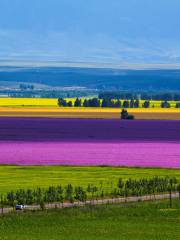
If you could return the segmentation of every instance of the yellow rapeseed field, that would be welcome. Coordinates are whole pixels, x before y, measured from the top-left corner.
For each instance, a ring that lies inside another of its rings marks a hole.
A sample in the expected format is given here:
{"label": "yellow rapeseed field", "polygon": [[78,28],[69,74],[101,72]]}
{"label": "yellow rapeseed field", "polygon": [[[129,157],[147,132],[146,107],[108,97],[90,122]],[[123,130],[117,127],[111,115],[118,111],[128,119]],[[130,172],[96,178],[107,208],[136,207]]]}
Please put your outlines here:
{"label": "yellow rapeseed field", "polygon": [[[0,107],[58,107],[58,99],[40,98],[0,98]],[[153,101],[155,100],[151,101],[150,102],[151,107],[158,108],[160,108],[161,104],[161,101]],[[176,102],[174,101],[169,101],[169,104],[170,102],[172,108],[174,108],[176,104]],[[65,99],[68,101],[72,101],[72,103],[74,103],[76,98],[69,98]],[[142,100],[140,101],[140,105],[141,107],[144,101],[144,100]],[[84,99],[85,98],[81,98],[83,102]],[[115,99],[114,101],[116,101]]]}
{"label": "yellow rapeseed field", "polygon": [[0,98],[0,107],[35,107],[39,106],[40,107],[54,107],[58,106],[58,100],[56,99],[37,98]]}
{"label": "yellow rapeseed field", "polygon": [[[58,103],[57,99],[33,98],[0,98],[0,116],[17,117],[45,117],[68,118],[103,118],[112,119],[112,118],[116,119],[120,118],[121,109],[109,108],[85,108],[81,107],[77,108],[72,107],[70,108],[66,108],[58,107]],[[136,119],[169,119],[180,120],[180,109],[172,108],[167,109],[163,109],[158,107],[153,108],[143,109],[145,108],[130,109],[129,107],[128,112],[134,115]],[[160,101],[156,101],[156,106],[160,105]],[[71,99],[69,100],[73,101],[76,99]]]}

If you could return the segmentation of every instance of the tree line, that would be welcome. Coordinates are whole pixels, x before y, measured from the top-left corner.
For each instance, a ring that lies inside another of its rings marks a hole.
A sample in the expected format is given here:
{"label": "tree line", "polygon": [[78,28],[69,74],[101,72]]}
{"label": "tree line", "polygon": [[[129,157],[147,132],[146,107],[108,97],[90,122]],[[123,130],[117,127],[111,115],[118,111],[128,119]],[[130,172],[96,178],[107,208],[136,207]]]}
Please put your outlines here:
{"label": "tree line", "polygon": [[[102,100],[98,98],[85,99],[83,100],[79,98],[76,98],[74,102],[74,104],[71,100],[67,100],[63,98],[59,98],[58,101],[58,106],[63,107],[93,107],[112,108],[141,108],[139,107],[145,108],[156,107],[150,103],[152,102],[148,100],[146,100],[140,104],[140,100],[136,99],[126,100],[116,100],[105,98],[107,99],[102,99]],[[170,102],[166,101],[162,101],[160,107],[163,108],[170,108],[172,107]],[[180,108],[180,102],[177,102],[175,107],[178,108]]]}
{"label": "tree line", "polygon": [[10,206],[15,207],[16,204],[30,205],[37,204],[43,209],[46,203],[61,203],[63,207],[64,202],[74,203],[75,201],[84,202],[88,199],[92,200],[108,198],[113,198],[136,196],[153,195],[157,194],[161,194],[169,192],[170,206],[172,206],[172,193],[179,191],[179,200],[180,198],[180,182],[175,178],[163,177],[154,177],[149,179],[144,178],[137,180],[130,178],[124,181],[121,177],[117,183],[109,182],[109,185],[105,187],[102,182],[97,186],[90,184],[86,187],[79,186],[73,187],[70,183],[66,186],[50,186],[46,189],[40,188],[23,190],[25,189],[20,189],[16,191],[11,191],[6,194],[5,195],[1,194],[0,199],[0,203],[2,211],[3,211],[4,206]]}
{"label": "tree line", "polygon": [[143,92],[138,92],[118,91],[115,91],[111,92],[100,92],[98,98],[101,99],[119,99],[126,100],[137,99],[146,100],[169,101],[180,101],[180,92]]}

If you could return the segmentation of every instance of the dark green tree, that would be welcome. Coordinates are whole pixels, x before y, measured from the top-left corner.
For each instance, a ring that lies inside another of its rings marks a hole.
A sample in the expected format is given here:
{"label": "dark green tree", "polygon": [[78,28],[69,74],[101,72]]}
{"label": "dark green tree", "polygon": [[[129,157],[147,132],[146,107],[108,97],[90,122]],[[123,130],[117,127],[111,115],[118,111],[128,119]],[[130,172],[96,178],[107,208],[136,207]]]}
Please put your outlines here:
{"label": "dark green tree", "polygon": [[115,103],[115,107],[117,108],[121,108],[121,101],[119,100],[118,99]]}
{"label": "dark green tree", "polygon": [[66,100],[62,99],[64,98],[60,98],[59,97],[58,102],[59,107],[67,107],[67,104]]}
{"label": "dark green tree", "polygon": [[92,107],[100,107],[100,100],[97,98],[91,98],[93,99],[89,99],[89,106]]}
{"label": "dark green tree", "polygon": [[65,198],[64,195],[64,190],[62,186],[58,186],[57,189],[57,201],[61,203],[62,205],[63,208],[64,198]]}
{"label": "dark green tree", "polygon": [[135,101],[132,99],[131,98],[130,104],[130,108],[134,108],[135,106]]}
{"label": "dark green tree", "polygon": [[29,188],[26,192],[26,204],[30,205],[34,203],[34,200],[33,191],[30,189]]}
{"label": "dark green tree", "polygon": [[7,200],[8,204],[14,208],[15,204],[16,197],[13,191],[12,191],[8,193],[7,194]]}
{"label": "dark green tree", "polygon": [[67,102],[67,106],[70,107],[72,107],[73,106],[72,101],[68,101],[70,102]]}
{"label": "dark green tree", "polygon": [[6,203],[4,195],[1,195],[0,198],[0,202],[1,214],[5,213],[4,212],[4,208],[5,204],[5,201]]}
{"label": "dark green tree", "polygon": [[81,202],[85,202],[87,198],[86,190],[85,192],[82,187],[79,186],[75,188],[75,199]]}
{"label": "dark green tree", "polygon": [[105,108],[109,106],[109,100],[105,99],[103,99],[102,102],[102,108]]}
{"label": "dark green tree", "polygon": [[125,100],[123,103],[123,108],[129,108],[130,106],[130,104],[128,100]]}
{"label": "dark green tree", "polygon": [[83,103],[83,107],[89,107],[89,102],[86,98]]}
{"label": "dark green tree", "polygon": [[171,106],[169,102],[167,101],[165,101],[161,103],[161,108],[170,108]]}
{"label": "dark green tree", "polygon": [[68,184],[66,188],[66,194],[65,192],[66,196],[65,195],[66,200],[67,200],[72,203],[74,202],[74,198],[73,193],[73,191],[74,193],[73,188],[71,184]]}
{"label": "dark green tree", "polygon": [[177,102],[176,104],[176,108],[180,108],[180,102]]}
{"label": "dark green tree", "polygon": [[144,109],[145,108],[149,108],[150,106],[150,101],[145,101],[143,104]]}
{"label": "dark green tree", "polygon": [[81,107],[81,99],[77,98],[76,99],[74,105],[74,107]]}
{"label": "dark green tree", "polygon": [[139,108],[140,106],[140,101],[139,100],[135,100],[134,105],[135,108]]}

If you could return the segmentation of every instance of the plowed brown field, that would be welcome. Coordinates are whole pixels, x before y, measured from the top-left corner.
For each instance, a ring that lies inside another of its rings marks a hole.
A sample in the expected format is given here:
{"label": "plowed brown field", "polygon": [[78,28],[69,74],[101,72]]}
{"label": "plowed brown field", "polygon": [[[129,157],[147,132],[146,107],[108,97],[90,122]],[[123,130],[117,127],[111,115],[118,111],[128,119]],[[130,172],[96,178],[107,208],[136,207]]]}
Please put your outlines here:
{"label": "plowed brown field", "polygon": [[[115,109],[109,108],[105,109],[99,108],[48,108],[37,108],[29,107],[31,108],[24,107],[20,108],[10,107],[1,107],[0,110],[0,116],[13,117],[44,117],[67,118],[101,118],[114,119],[118,119],[120,116],[121,109]],[[141,109],[128,109],[128,113],[135,115],[136,120],[137,119],[149,119],[180,120],[180,110],[178,109],[155,109],[151,108],[149,109],[145,109],[139,108]]]}

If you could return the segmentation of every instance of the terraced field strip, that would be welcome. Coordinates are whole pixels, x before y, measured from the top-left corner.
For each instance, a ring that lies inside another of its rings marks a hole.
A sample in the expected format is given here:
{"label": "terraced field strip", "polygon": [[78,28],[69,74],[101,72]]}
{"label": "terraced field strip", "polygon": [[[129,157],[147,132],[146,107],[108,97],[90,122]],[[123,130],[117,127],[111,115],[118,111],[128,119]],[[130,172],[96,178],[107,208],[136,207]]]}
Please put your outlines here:
{"label": "terraced field strip", "polygon": [[35,107],[37,106],[42,107],[46,107],[51,106],[49,107],[54,107],[58,106],[58,101],[57,99],[41,98],[0,98],[0,106],[3,107],[28,107],[32,106]]}
{"label": "terraced field strip", "polygon": [[[39,107],[58,107],[58,100],[57,98],[51,99],[53,98],[0,98],[0,107]],[[156,108],[161,108],[161,105],[162,101],[152,100],[150,102],[150,106]],[[176,101],[168,101],[173,109],[176,105]],[[77,98],[65,98],[66,101],[72,101],[73,105],[76,99]],[[145,100],[140,100],[140,106],[141,108]],[[80,98],[82,101],[83,102],[85,98],[81,97],[83,98]],[[92,98],[94,97],[87,97],[87,99]],[[114,103],[115,102],[118,100],[114,99]],[[123,101],[125,100],[120,100]],[[102,103],[102,100],[101,101]]]}
{"label": "terraced field strip", "polygon": [[180,179],[180,169],[169,169],[147,168],[131,168],[123,167],[125,168],[113,167],[83,167],[61,166],[20,166],[0,165],[0,187],[1,193],[6,193],[12,190],[17,190],[21,188],[26,189],[31,188],[35,189],[38,187],[47,188],[50,186],[56,186],[60,185],[65,186],[71,183],[73,186],[77,186],[80,184],[84,187],[88,187],[88,184],[92,184],[100,188],[103,186],[107,191],[111,189],[111,182],[113,182],[113,186],[116,186],[119,178],[125,180],[129,178],[135,179],[146,178],[151,178],[155,176],[162,177],[168,176],[173,177]]}
{"label": "terraced field strip", "polygon": [[149,167],[174,168],[180,168],[180,121],[141,120],[131,121],[122,121],[114,119],[73,119],[51,118],[5,118],[0,118],[0,163],[14,165],[53,165],[86,166],[108,166]]}
{"label": "terraced field strip", "polygon": [[[116,119],[120,118],[120,115],[121,109],[104,108],[60,108],[54,107],[50,108],[46,107],[39,108],[41,107],[25,107],[21,108],[15,107],[0,107],[0,116],[3,117],[38,117],[71,118],[99,118]],[[180,110],[178,109],[161,109],[155,108],[143,109],[139,108],[141,109],[128,109],[129,114],[134,114],[136,119],[152,119],[173,120],[180,120]]]}

